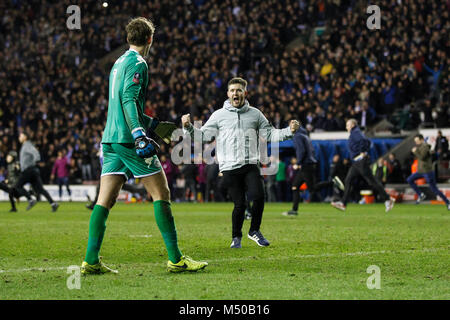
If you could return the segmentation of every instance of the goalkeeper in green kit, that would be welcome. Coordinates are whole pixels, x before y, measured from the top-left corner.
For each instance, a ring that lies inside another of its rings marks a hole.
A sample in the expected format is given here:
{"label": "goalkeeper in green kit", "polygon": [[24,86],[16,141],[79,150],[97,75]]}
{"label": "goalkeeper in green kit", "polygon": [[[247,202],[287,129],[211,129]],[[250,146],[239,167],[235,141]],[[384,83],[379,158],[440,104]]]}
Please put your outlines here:
{"label": "goalkeeper in green kit", "polygon": [[207,266],[208,262],[198,262],[182,254],[178,247],[177,234],[171,210],[170,193],[166,177],[156,154],[160,148],[157,143],[146,135],[147,130],[158,130],[159,120],[150,118],[144,114],[144,104],[148,82],[148,66],[144,59],[149,53],[153,38],[154,30],[154,24],[145,18],[140,17],[131,20],[126,27],[127,41],[130,47],[122,56],[117,59],[111,70],[109,82],[109,102],[107,120],[102,139],[103,153],[104,157],[98,199],[91,215],[89,227],[89,235],[86,256],[81,268],[81,274],[98,274],[119,272],[108,267],[99,259],[99,254],[106,227],[106,222],[108,215],[116,200],[119,192],[125,181],[132,175],[136,178],[140,178],[146,189],[153,199],[155,219],[167,249],[169,258],[167,269],[171,272],[197,271]]}

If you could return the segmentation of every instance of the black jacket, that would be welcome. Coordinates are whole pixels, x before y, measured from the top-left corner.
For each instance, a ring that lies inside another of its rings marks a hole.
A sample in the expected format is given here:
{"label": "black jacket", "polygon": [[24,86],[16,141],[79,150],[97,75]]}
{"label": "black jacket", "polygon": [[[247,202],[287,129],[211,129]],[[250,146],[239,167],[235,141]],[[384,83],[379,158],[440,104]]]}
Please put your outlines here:
{"label": "black jacket", "polygon": [[353,159],[363,152],[369,152],[371,143],[369,139],[365,137],[365,136],[357,125],[351,130],[348,142],[348,146],[351,159]]}
{"label": "black jacket", "polygon": [[295,134],[293,138],[293,142],[294,148],[296,152],[297,162],[299,165],[312,164],[317,163],[317,158],[316,160],[315,152],[310,139],[307,134],[306,130],[300,127]]}

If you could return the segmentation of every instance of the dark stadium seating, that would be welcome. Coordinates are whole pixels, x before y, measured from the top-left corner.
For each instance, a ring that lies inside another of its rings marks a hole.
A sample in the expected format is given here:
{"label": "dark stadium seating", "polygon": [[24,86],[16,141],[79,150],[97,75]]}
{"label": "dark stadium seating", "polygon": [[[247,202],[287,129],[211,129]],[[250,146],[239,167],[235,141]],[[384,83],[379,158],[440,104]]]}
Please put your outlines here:
{"label": "dark stadium seating", "polygon": [[[380,30],[367,30],[365,1],[349,0],[328,1],[274,0],[236,2],[231,0],[189,1],[176,0],[158,1],[112,1],[106,9],[97,1],[89,0],[81,2],[82,30],[69,30],[61,20],[67,10],[64,1],[5,1],[0,4],[3,15],[0,25],[0,170],[4,173],[6,152],[18,149],[17,135],[22,130],[28,131],[43,157],[42,175],[45,182],[49,182],[49,173],[58,149],[67,149],[73,160],[72,183],[81,182],[83,169],[89,167],[96,179],[99,175],[98,154],[99,142],[106,117],[109,64],[104,67],[99,61],[125,43],[124,26],[131,17],[142,15],[152,18],[156,25],[155,44],[149,60],[150,80],[146,112],[161,119],[177,121],[183,113],[191,113],[194,120],[206,121],[211,113],[222,106],[228,80],[237,74],[249,80],[249,102],[260,109],[276,127],[285,127],[290,119],[297,118],[317,131],[344,130],[345,119],[353,117],[360,121],[367,109],[367,123],[371,125],[384,118],[392,122],[397,130],[414,129],[423,121],[435,123],[438,128],[448,126],[449,94],[449,2],[436,0],[413,0],[406,3],[387,1],[380,5],[383,18]],[[164,147],[163,152],[169,155],[172,147]]]}

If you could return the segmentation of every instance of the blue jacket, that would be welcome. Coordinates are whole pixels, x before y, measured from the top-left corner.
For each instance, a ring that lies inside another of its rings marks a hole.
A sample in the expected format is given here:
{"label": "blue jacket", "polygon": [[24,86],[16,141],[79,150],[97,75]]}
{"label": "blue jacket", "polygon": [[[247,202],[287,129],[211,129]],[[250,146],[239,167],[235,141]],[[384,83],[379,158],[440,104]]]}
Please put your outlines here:
{"label": "blue jacket", "polygon": [[364,135],[358,126],[356,126],[351,130],[348,142],[348,146],[351,159],[353,159],[361,153],[364,152],[369,152],[371,143],[369,139],[364,136]]}
{"label": "blue jacket", "polygon": [[305,129],[300,127],[295,134],[293,138],[293,143],[295,151],[296,151],[297,163],[301,165],[317,163],[317,160],[315,155],[315,151]]}

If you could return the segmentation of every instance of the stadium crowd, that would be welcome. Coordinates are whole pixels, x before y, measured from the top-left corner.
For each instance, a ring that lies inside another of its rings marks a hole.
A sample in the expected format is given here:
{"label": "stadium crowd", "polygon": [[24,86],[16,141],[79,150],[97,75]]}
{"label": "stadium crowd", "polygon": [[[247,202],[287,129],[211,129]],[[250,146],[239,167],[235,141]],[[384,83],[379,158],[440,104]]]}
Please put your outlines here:
{"label": "stadium crowd", "polygon": [[[49,183],[58,150],[63,150],[69,159],[71,184],[98,179],[100,171],[99,156],[102,131],[106,120],[109,70],[112,64],[101,67],[100,59],[125,43],[124,26],[130,17],[141,15],[152,18],[157,27],[149,65],[150,77],[146,114],[178,123],[181,114],[190,113],[193,119],[205,121],[214,110],[221,107],[225,98],[227,80],[238,74],[249,81],[249,102],[263,112],[276,128],[284,127],[290,119],[296,118],[315,132],[345,130],[345,119],[355,117],[364,128],[383,118],[395,121],[403,129],[416,128],[420,122],[432,123],[439,127],[448,126],[450,93],[449,19],[450,1],[429,0],[387,1],[381,7],[382,17],[380,30],[369,30],[366,26],[366,2],[353,0],[268,0],[242,2],[234,0],[111,1],[107,8],[102,7],[100,2],[91,0],[79,1],[81,12],[81,30],[69,30],[62,18],[66,12],[66,4],[50,0],[14,1],[0,3],[3,15],[0,21],[0,172],[6,171],[6,156],[10,150],[19,150],[18,133],[26,131],[42,155],[41,174],[45,183]],[[163,147],[165,170],[171,170],[169,182],[185,196],[192,170],[174,166],[170,161],[170,147]],[[208,175],[216,169],[197,167],[203,173],[200,184],[206,191]],[[325,27],[324,33],[314,31],[314,27]],[[303,39],[298,43],[290,43],[297,38]]]}

